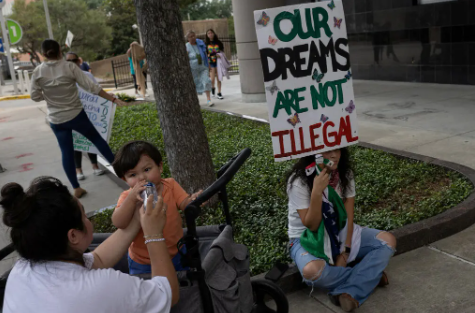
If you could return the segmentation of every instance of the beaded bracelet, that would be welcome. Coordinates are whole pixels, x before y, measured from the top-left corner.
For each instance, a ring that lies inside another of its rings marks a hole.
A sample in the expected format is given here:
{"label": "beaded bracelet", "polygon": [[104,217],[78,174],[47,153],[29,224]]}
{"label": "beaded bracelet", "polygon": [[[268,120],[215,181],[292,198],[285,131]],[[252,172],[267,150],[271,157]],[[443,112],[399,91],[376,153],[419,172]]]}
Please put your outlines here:
{"label": "beaded bracelet", "polygon": [[151,238],[157,237],[159,238],[163,238],[163,234],[159,233],[161,234],[149,235],[145,235],[142,237],[146,239]]}
{"label": "beaded bracelet", "polygon": [[149,239],[145,240],[145,244],[147,244],[151,242],[158,242],[165,241],[165,238],[156,238],[154,239]]}

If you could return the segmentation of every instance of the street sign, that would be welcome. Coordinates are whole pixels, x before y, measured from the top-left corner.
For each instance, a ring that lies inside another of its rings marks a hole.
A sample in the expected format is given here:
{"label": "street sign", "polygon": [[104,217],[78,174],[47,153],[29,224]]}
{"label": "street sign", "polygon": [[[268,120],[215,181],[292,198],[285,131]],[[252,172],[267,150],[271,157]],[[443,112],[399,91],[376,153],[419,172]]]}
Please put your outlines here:
{"label": "street sign", "polygon": [[70,49],[71,47],[74,36],[72,32],[68,30],[67,35],[66,42],[65,40],[65,45],[69,47]]}
{"label": "street sign", "polygon": [[15,21],[10,19],[7,19],[6,21],[7,27],[10,37],[10,44],[12,45],[16,44],[21,41],[22,37],[23,34],[22,29],[18,22]]}
{"label": "street sign", "polygon": [[2,39],[0,37],[0,53],[4,53],[5,52]]}

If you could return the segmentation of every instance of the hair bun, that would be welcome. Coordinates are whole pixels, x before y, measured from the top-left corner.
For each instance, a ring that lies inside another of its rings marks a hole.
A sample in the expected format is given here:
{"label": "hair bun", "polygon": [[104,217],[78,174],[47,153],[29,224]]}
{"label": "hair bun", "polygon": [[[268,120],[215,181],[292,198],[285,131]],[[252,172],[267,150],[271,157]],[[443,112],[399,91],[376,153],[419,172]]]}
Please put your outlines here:
{"label": "hair bun", "polygon": [[1,190],[1,198],[0,203],[4,210],[3,221],[6,226],[12,227],[18,224],[18,219],[19,215],[16,211],[16,205],[25,198],[25,194],[24,190],[22,186],[16,183],[10,183],[5,185]]}

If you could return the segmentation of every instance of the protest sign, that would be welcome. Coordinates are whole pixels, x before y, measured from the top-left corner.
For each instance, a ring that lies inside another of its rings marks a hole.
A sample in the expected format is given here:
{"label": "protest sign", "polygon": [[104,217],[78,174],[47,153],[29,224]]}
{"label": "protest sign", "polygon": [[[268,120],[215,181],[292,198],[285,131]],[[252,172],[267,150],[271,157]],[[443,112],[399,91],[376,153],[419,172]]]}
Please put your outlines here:
{"label": "protest sign", "polygon": [[331,1],[290,6],[254,11],[255,22],[265,84],[274,155],[276,161],[294,159],[351,145],[357,143],[358,137],[356,114],[345,19],[342,2],[334,0]]}
{"label": "protest sign", "polygon": [[[113,121],[115,113],[116,105],[113,103],[105,99],[87,92],[80,88],[79,88],[79,96],[82,103],[83,107],[91,122],[102,137],[108,142],[110,138]],[[99,152],[95,146],[85,137],[81,134],[73,130],[73,138],[74,150],[88,153],[99,154]]]}

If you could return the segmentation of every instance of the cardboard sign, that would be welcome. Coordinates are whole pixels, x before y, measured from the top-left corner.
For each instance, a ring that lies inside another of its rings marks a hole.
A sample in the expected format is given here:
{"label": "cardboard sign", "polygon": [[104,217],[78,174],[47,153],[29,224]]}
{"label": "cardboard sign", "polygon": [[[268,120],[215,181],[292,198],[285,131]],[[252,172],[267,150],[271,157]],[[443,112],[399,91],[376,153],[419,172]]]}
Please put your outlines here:
{"label": "cardboard sign", "polygon": [[332,1],[297,5],[254,11],[256,29],[266,89],[266,94],[275,160],[280,161],[299,158],[355,144],[358,140],[358,132],[347,35],[342,1]]}
{"label": "cardboard sign", "polygon": [[[87,92],[80,88],[79,88],[79,96],[85,111],[89,118],[89,119],[103,138],[108,142],[109,142],[116,106],[115,104],[105,99]],[[73,138],[74,150],[96,154],[100,154],[96,147],[85,137],[73,130]]]}

